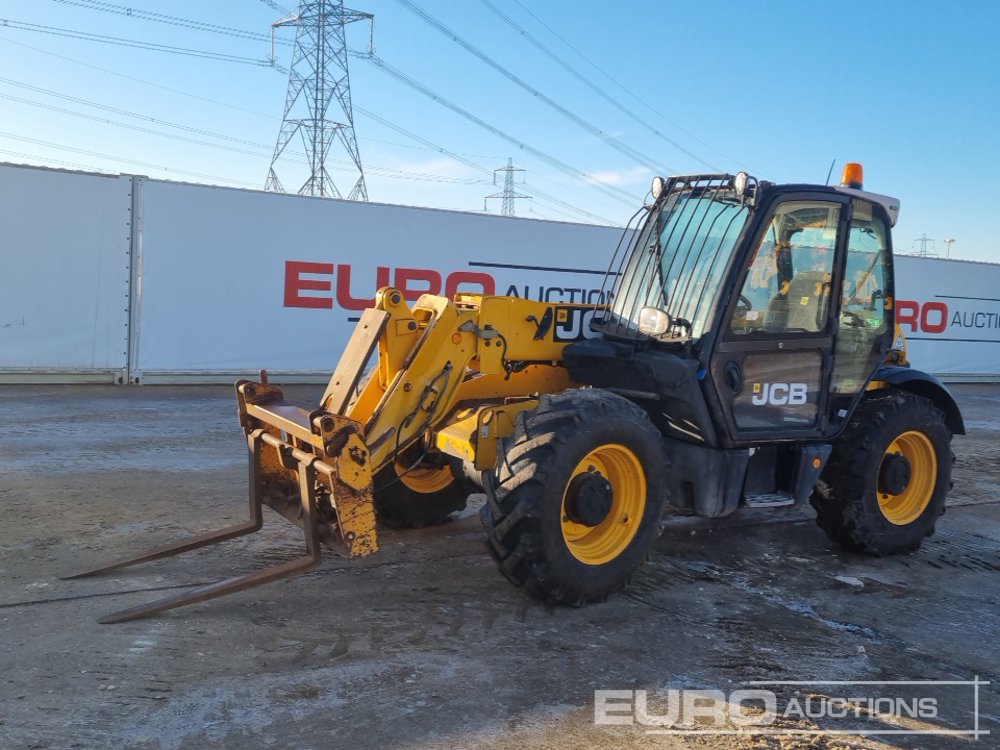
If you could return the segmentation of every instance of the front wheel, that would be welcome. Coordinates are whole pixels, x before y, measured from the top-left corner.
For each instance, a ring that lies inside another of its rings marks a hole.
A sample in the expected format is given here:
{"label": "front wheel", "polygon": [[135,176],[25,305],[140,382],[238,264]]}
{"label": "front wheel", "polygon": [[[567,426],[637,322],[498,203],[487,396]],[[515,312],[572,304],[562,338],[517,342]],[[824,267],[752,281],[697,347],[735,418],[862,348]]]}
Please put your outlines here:
{"label": "front wheel", "polygon": [[810,501],[817,511],[817,524],[835,541],[851,549],[882,555],[913,551],[934,531],[936,521],[944,512],[947,494],[951,487],[953,456],[950,446],[951,435],[941,411],[926,399],[906,392],[889,392],[883,395],[874,395],[861,402],[834,451]]}
{"label": "front wheel", "polygon": [[466,508],[469,489],[465,483],[457,478],[448,460],[444,457],[422,458],[418,455],[414,458],[413,451],[406,451],[400,458],[380,471],[373,480],[376,515],[380,525],[389,528],[417,528],[444,523],[453,512]]}
{"label": "front wheel", "polygon": [[502,440],[497,468],[485,476],[488,499],[480,514],[488,534],[488,546],[505,577],[543,600],[579,606],[591,601],[600,601],[626,585],[631,575],[646,558],[660,531],[666,496],[666,462],[660,434],[640,407],[620,396],[597,389],[579,389],[542,397],[536,410],[520,413],[514,435]]}

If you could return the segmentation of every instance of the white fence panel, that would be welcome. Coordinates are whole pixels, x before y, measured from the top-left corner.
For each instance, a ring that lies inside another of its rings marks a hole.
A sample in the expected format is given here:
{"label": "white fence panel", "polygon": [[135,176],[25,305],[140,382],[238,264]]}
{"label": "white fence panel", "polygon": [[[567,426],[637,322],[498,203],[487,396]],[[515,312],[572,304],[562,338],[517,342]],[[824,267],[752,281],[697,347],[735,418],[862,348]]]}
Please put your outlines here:
{"label": "white fence panel", "polygon": [[484,291],[558,301],[597,301],[610,254],[622,233],[618,229],[398,206],[329,200],[145,180],[142,184],[140,326],[133,350],[133,376],[143,383],[186,378],[226,380],[264,368],[274,372],[328,376],[336,364],[356,320],[379,286],[390,284],[402,289],[411,301],[424,292]]}
{"label": "white fence panel", "polygon": [[896,256],[896,316],[908,341],[910,359],[914,367],[945,376],[952,380],[972,379],[967,376],[1000,376],[1000,265],[996,264],[909,256]]}
{"label": "white fence panel", "polygon": [[[0,164],[0,382],[93,380],[112,382],[130,373],[134,382],[230,380],[264,367],[277,373],[321,381],[333,370],[355,320],[380,285],[397,285],[412,301],[422,292],[484,291],[561,302],[598,301],[605,268],[621,233],[618,229],[399,206],[327,200],[187,184]],[[1000,265],[907,256],[897,256],[897,317],[908,337],[913,366],[957,380],[1000,377]],[[130,315],[130,274],[137,277]]]}
{"label": "white fence panel", "polygon": [[0,164],[0,381],[88,380],[112,382],[124,377],[127,365],[129,315],[131,178],[127,176],[109,176]]}

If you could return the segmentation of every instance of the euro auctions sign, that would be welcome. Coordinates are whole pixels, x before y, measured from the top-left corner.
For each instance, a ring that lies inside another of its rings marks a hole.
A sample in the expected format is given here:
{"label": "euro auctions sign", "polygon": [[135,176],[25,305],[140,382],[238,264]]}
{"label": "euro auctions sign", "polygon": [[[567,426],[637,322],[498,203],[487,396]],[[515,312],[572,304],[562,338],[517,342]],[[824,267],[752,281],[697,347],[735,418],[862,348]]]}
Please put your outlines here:
{"label": "euro auctions sign", "polygon": [[[352,289],[352,265],[289,260],[285,262],[284,306],[329,309],[335,306],[347,311],[358,311],[374,305],[373,297],[358,298]],[[451,298],[460,291],[491,295],[495,293],[495,280],[488,273],[459,271],[447,274],[443,279],[441,273],[433,269],[401,268],[392,269],[385,266],[378,266],[375,271],[374,288],[392,286],[402,291],[405,299],[412,302],[424,293],[444,295]],[[365,292],[370,292],[370,284],[364,284]]]}
{"label": "euro auctions sign", "polygon": [[[944,301],[927,301],[901,300],[897,301],[896,320],[912,336],[918,336],[922,334],[941,334],[952,333],[960,336],[967,328],[969,332],[978,331],[985,333],[992,330],[1000,330],[1000,309],[988,309],[989,306],[998,307],[998,301],[987,299],[970,299],[957,302],[952,298],[951,305]],[[999,342],[996,338],[986,340]],[[966,341],[972,337],[964,337]]]}
{"label": "euro auctions sign", "polygon": [[[298,196],[141,180],[141,277],[133,313],[131,371],[147,382],[152,378],[242,377],[263,368],[280,373],[306,374],[322,382],[336,366],[356,322],[380,286],[399,287],[411,304],[423,293],[451,295],[460,292],[514,296],[554,303],[607,303],[604,274],[623,232],[617,228]],[[897,258],[897,313],[908,337],[913,365],[933,373],[1000,375],[1000,265],[901,257]]]}
{"label": "euro auctions sign", "polygon": [[[535,264],[535,258],[523,258],[523,262],[479,260],[434,268],[417,266],[286,259],[283,277],[283,307],[288,308],[310,308],[344,312],[348,321],[355,320],[360,311],[373,304],[374,291],[383,286],[399,288],[411,304],[423,293],[453,295],[459,292],[515,296],[551,302],[604,303],[610,297],[607,289],[602,290],[603,274],[600,266],[607,261],[594,252],[576,259],[576,266],[554,266]],[[900,256],[896,260],[897,291],[896,318],[907,338],[913,366],[938,374],[1000,374],[1000,265]]]}
{"label": "euro auctions sign", "polygon": [[283,305],[287,308],[337,309],[349,312],[358,312],[374,304],[373,292],[382,287],[391,286],[400,290],[408,302],[414,302],[423,294],[443,295],[449,297],[461,292],[488,295],[516,296],[550,302],[601,304],[608,298],[609,292],[601,288],[604,272],[591,268],[577,268],[542,266],[528,264],[477,262],[475,266],[488,270],[464,270],[442,271],[424,268],[379,266],[360,273],[353,264],[289,260],[285,262]]}
{"label": "euro auctions sign", "polygon": [[996,375],[1000,370],[1000,265],[909,256],[896,256],[896,319],[907,338],[911,363],[917,368],[940,374],[971,374]]}

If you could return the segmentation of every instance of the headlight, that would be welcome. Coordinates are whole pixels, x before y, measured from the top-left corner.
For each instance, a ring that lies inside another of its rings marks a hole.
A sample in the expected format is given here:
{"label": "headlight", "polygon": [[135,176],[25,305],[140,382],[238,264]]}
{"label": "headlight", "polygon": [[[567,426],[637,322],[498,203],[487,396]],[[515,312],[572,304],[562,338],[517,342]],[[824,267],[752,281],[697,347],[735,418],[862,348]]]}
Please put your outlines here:
{"label": "headlight", "polygon": [[638,324],[638,331],[643,334],[651,336],[659,336],[665,333],[669,330],[671,321],[669,315],[664,311],[655,307],[645,306],[639,311]]}
{"label": "headlight", "polygon": [[658,199],[662,193],[665,187],[665,182],[663,178],[659,176],[653,178],[651,186],[651,193],[654,200]]}
{"label": "headlight", "polygon": [[746,172],[740,171],[734,178],[733,183],[734,191],[738,197],[743,197],[746,191],[749,177]]}

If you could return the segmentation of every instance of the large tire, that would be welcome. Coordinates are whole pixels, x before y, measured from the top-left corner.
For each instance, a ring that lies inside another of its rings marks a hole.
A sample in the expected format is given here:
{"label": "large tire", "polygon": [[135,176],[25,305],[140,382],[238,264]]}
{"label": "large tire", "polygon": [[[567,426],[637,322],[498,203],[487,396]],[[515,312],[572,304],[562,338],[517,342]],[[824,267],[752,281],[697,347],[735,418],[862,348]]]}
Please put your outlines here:
{"label": "large tire", "polygon": [[[831,539],[850,549],[877,555],[895,554],[916,550],[927,536],[933,534],[937,519],[944,513],[946,497],[952,485],[951,477],[954,458],[950,446],[951,435],[942,412],[927,399],[899,390],[867,397],[860,403],[843,435],[837,443],[810,501],[817,512],[817,523]],[[898,460],[900,455],[906,459],[905,466]]]}
{"label": "large tire", "polygon": [[514,434],[501,442],[497,469],[486,474],[487,502],[480,513],[488,535],[488,547],[504,576],[542,600],[576,606],[603,599],[626,585],[631,575],[646,558],[660,531],[666,498],[666,462],[661,435],[640,407],[620,396],[599,389],[579,389],[543,396],[534,411],[519,413]]}
{"label": "large tire", "polygon": [[469,489],[465,483],[456,478],[453,469],[447,461],[441,461],[439,465],[421,465],[407,472],[408,465],[402,460],[383,468],[374,478],[374,499],[377,521],[381,526],[389,528],[417,528],[444,523],[451,514],[466,507]]}

